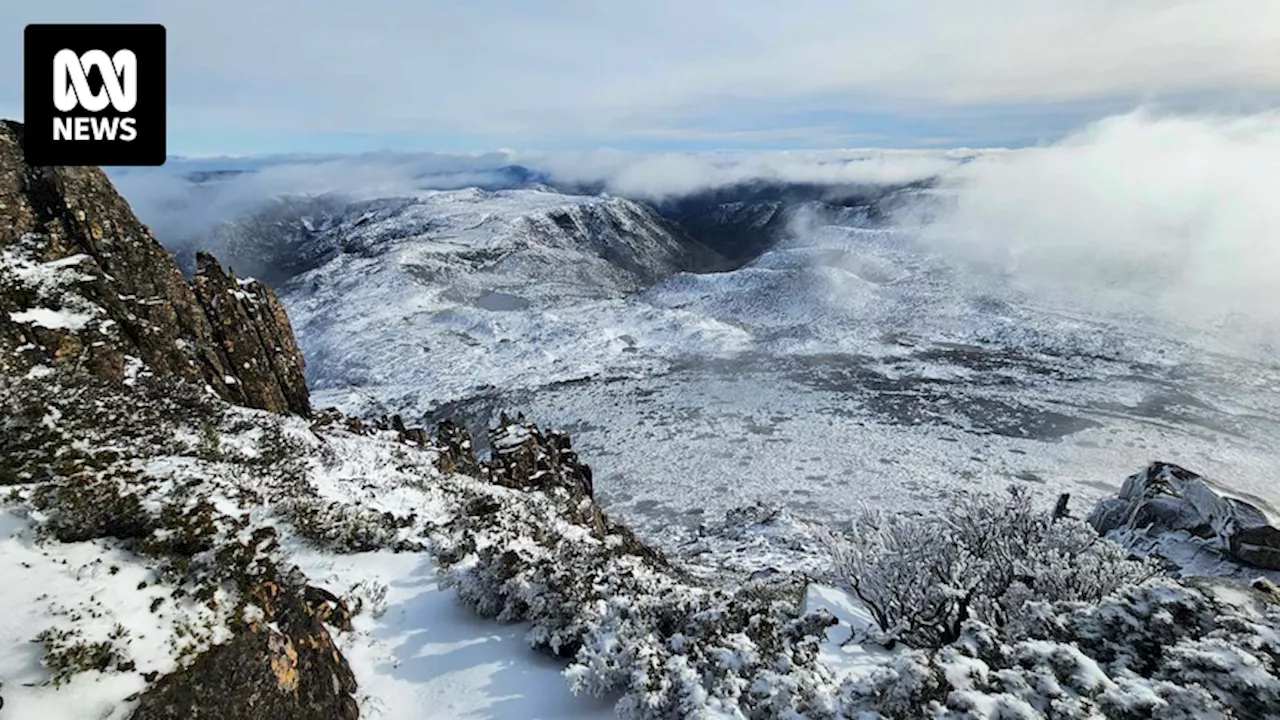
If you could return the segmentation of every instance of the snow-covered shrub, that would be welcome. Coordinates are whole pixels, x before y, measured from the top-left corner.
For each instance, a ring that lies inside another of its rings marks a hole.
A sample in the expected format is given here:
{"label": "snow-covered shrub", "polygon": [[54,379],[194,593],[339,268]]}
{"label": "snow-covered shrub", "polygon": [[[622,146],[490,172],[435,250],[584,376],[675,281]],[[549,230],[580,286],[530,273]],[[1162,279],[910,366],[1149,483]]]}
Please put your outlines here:
{"label": "snow-covered shrub", "polygon": [[408,516],[398,516],[389,512],[381,512],[365,507],[324,500],[313,496],[303,496],[280,502],[277,506],[301,536],[319,547],[341,553],[356,553],[388,548],[399,550],[417,550],[421,548],[400,538],[401,530],[412,526],[415,518]]}
{"label": "snow-covered shrub", "polygon": [[1234,591],[1243,601],[1226,602],[1212,588],[1165,580],[1122,589],[1099,602],[1030,602],[1023,616],[1001,628],[974,621],[965,622],[960,639],[936,652],[908,651],[864,685],[850,689],[844,713],[870,712],[886,718],[950,718],[993,717],[1031,720],[1081,718],[1188,720],[1195,718],[1273,718],[1280,715],[1280,606]]}
{"label": "snow-covered shrub", "polygon": [[77,542],[106,537],[129,539],[145,537],[153,531],[155,524],[154,518],[144,510],[140,496],[119,479],[83,472],[37,487],[32,494],[32,505],[46,514],[46,520],[41,529],[41,535],[51,536],[62,542]]}
{"label": "snow-covered shrub", "polygon": [[481,614],[505,621],[529,621],[529,643],[574,659],[567,673],[573,691],[595,695],[620,694],[617,710],[622,718],[668,718],[673,717],[834,718],[839,687],[830,671],[816,659],[825,629],[836,621],[827,613],[801,614],[802,583],[797,581],[751,582],[734,586],[702,584],[637,545],[633,535],[598,513],[583,511],[592,502],[557,487],[543,491],[522,491],[476,482],[466,486],[470,494],[439,547],[446,584],[453,586],[462,600]]}
{"label": "snow-covered shrub", "polygon": [[387,610],[387,595],[389,588],[386,583],[370,580],[365,580],[353,584],[348,590],[343,598],[350,610],[352,616],[358,615],[367,611],[373,619],[381,618]]}
{"label": "snow-covered shrub", "polygon": [[1095,602],[1118,588],[1153,577],[1159,571],[1153,563],[1130,559],[1123,547],[1101,538],[1083,521],[1065,517],[1056,519],[1034,507],[1028,495],[1015,486],[1005,496],[967,495],[960,497],[946,514],[920,517],[869,512],[855,519],[847,532],[826,531],[824,538],[833,554],[836,578],[859,598],[880,625],[878,641],[888,644],[900,639],[916,648],[940,647],[959,639],[964,621],[973,619],[1001,627],[1030,600],[1069,600]]}
{"label": "snow-covered shrub", "polygon": [[42,663],[50,670],[49,683],[56,687],[61,685],[80,672],[117,670],[124,671],[133,670],[133,663],[127,659],[127,653],[119,647],[119,642],[128,635],[127,629],[117,623],[104,640],[93,642],[86,640],[79,629],[67,629],[49,628],[38,634],[33,640],[43,647]]}

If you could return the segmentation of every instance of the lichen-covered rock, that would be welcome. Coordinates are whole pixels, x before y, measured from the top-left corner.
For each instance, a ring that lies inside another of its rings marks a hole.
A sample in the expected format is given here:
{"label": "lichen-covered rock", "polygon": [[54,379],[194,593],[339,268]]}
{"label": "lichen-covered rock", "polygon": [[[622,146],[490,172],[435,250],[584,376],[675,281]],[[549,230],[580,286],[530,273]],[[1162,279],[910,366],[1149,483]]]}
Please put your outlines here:
{"label": "lichen-covered rock", "polygon": [[479,464],[475,454],[473,439],[470,432],[466,428],[451,421],[445,420],[437,424],[437,443],[439,452],[438,465],[442,472],[475,475],[479,474]]}
{"label": "lichen-covered rock", "polygon": [[568,434],[552,431],[544,432],[521,416],[510,418],[504,413],[496,427],[489,433],[493,459],[489,464],[488,478],[497,484],[520,489],[545,489],[555,487],[566,489],[573,498],[593,498],[592,471],[571,448],[571,442]]}
{"label": "lichen-covered rock", "polygon": [[[19,375],[40,364],[80,367],[96,377],[120,380],[144,367],[156,375],[203,382],[232,402],[273,411],[305,414],[309,411],[301,358],[282,306],[261,286],[242,290],[262,300],[258,305],[212,302],[209,292],[197,297],[172,258],[133,213],[101,169],[85,167],[31,167],[22,158],[23,125],[0,120],[0,372]],[[212,268],[217,265],[209,258],[203,274],[208,285],[221,287]],[[211,316],[210,304],[219,306]]]}
{"label": "lichen-covered rock", "polygon": [[343,603],[331,594],[313,587],[295,588],[272,582],[261,585],[253,595],[262,618],[248,624],[228,642],[211,648],[184,669],[162,678],[140,696],[131,720],[191,720],[235,718],[239,720],[357,720],[360,711],[352,695],[356,689],[356,681],[345,659],[336,647],[323,621],[332,618],[347,618],[351,615]]}

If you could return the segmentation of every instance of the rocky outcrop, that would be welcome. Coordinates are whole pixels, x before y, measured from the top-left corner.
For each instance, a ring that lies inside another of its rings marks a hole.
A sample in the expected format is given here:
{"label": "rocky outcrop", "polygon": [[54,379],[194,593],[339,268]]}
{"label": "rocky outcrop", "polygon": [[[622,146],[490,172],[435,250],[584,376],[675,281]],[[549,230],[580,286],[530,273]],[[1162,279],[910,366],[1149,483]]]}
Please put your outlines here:
{"label": "rocky outcrop", "polygon": [[1155,462],[1141,472],[1127,478],[1116,498],[1099,502],[1088,518],[1089,523],[1101,534],[1153,537],[1181,533],[1209,544],[1233,561],[1258,568],[1280,570],[1280,530],[1270,525],[1267,516],[1258,507],[1214,489],[1203,477],[1189,470],[1169,463]]}
{"label": "rocky outcrop", "polygon": [[26,166],[22,158],[23,125],[0,120],[0,372],[18,374],[40,364],[76,366],[97,377],[120,380],[143,366],[152,373],[202,382],[231,402],[278,412],[309,413],[302,358],[293,340],[288,318],[272,293],[260,285],[240,287],[209,258],[203,263],[203,288],[193,292],[173,260],[98,168]]}
{"label": "rocky outcrop", "polygon": [[504,413],[489,437],[493,458],[485,467],[487,479],[497,484],[525,490],[544,490],[563,487],[574,499],[590,499],[594,497],[592,471],[572,449],[569,435],[553,431],[544,432],[521,415],[511,419]]}
{"label": "rocky outcrop", "polygon": [[243,720],[356,720],[360,714],[353,696],[357,686],[353,673],[326,629],[325,621],[349,626],[349,613],[338,598],[314,587],[292,588],[274,582],[261,585],[254,594],[255,606],[262,614],[226,643],[211,648],[185,669],[162,678],[140,696],[131,720],[221,720],[228,717]]}
{"label": "rocky outcrop", "polygon": [[285,309],[270,288],[256,281],[239,279],[231,272],[225,272],[216,260],[208,253],[198,253],[194,285],[195,293],[211,325],[215,340],[237,382],[229,383],[224,396],[235,403],[272,409],[280,408],[303,414],[309,414],[309,396],[305,381],[303,356],[296,343]]}

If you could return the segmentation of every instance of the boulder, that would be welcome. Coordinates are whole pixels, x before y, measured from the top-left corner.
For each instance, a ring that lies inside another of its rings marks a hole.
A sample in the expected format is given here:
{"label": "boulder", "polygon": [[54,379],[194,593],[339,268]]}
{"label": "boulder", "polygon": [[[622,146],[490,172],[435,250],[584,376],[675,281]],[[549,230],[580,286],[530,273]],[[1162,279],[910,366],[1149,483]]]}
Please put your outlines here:
{"label": "boulder", "polygon": [[1199,474],[1170,463],[1154,462],[1141,472],[1127,478],[1116,498],[1100,501],[1088,517],[1088,522],[1101,534],[1138,534],[1154,536],[1182,531],[1216,545],[1226,556],[1238,563],[1265,569],[1280,570],[1280,531],[1270,525],[1265,513],[1257,507],[1215,488]]}
{"label": "boulder", "polygon": [[208,650],[185,668],[162,678],[140,695],[131,720],[343,720],[358,720],[359,710],[353,695],[356,689],[355,678],[324,624],[327,617],[349,623],[349,613],[344,604],[330,593],[311,587],[292,588],[276,583],[265,583],[254,592],[255,605],[263,611],[261,620],[249,623],[229,641]]}
{"label": "boulder", "polygon": [[574,499],[593,498],[593,481],[591,468],[583,463],[571,446],[571,440],[567,434],[553,431],[542,432],[535,424],[526,422],[522,415],[512,418],[503,413],[497,426],[491,430],[489,439],[493,457],[487,465],[488,477],[492,482],[521,489],[545,490],[556,487],[566,489]]}

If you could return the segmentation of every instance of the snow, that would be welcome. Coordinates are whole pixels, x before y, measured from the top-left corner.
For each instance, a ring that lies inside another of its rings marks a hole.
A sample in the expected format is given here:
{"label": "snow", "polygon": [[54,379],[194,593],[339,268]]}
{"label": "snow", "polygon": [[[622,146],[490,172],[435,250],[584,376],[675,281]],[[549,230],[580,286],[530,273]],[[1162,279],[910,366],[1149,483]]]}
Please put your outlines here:
{"label": "snow", "polygon": [[[621,248],[656,271],[670,254],[669,239],[656,232],[625,241],[615,232],[633,217],[621,200],[533,191],[462,191],[427,192],[338,216],[320,234],[333,253],[279,289],[308,362],[314,404],[366,415],[398,413],[408,419],[450,417],[480,428],[508,408],[570,431],[595,471],[595,485],[611,509],[660,538],[672,522],[690,526],[757,498],[782,501],[800,513],[839,519],[866,505],[897,509],[941,508],[957,489],[1023,483],[1048,499],[1069,491],[1075,509],[1111,493],[1124,474],[1156,458],[1183,464],[1280,507],[1273,436],[1280,423],[1280,368],[1215,352],[1210,338],[1133,318],[1105,317],[1060,302],[1050,306],[995,279],[963,275],[949,260],[929,253],[904,232],[852,218],[816,219],[782,245],[734,272],[668,275],[650,286],[600,257]],[[547,220],[562,211],[566,222],[592,229],[583,236]]]}
{"label": "snow", "polygon": [[871,615],[852,594],[831,586],[814,583],[807,588],[804,609],[810,612],[826,609],[841,622],[827,631],[827,642],[822,649],[820,657],[841,679],[856,682],[867,678],[877,670],[887,665],[898,653],[873,644],[850,642],[851,638],[876,626]]}
{"label": "snow", "polygon": [[[867,609],[845,591],[820,582],[808,585],[803,609],[837,621],[815,645],[816,664],[796,653],[782,672],[759,662],[767,648],[744,627],[714,624],[729,607],[707,598],[742,585],[744,578],[796,571],[813,578],[825,576],[813,525],[786,510],[754,505],[706,526],[677,558],[703,586],[625,556],[593,578],[574,575],[600,546],[591,530],[564,520],[546,496],[495,486],[460,476],[441,476],[434,466],[435,451],[405,444],[394,431],[359,437],[332,425],[314,432],[308,420],[228,407],[211,453],[207,427],[179,425],[164,452],[133,461],[148,483],[140,484],[144,507],[157,514],[180,488],[208,501],[221,516],[245,519],[237,538],[269,525],[281,535],[281,560],[297,564],[310,583],[345,597],[356,613],[351,633],[330,629],[358,680],[357,702],[367,718],[606,718],[650,702],[654,708],[697,708],[712,716],[733,717],[749,701],[792,707],[795,692],[816,694],[821,704],[901,673],[919,672],[920,653],[900,644],[892,650],[856,641],[874,625]],[[0,642],[27,650],[0,658],[6,708],[21,717],[127,717],[129,696],[145,688],[141,672],[173,670],[183,649],[177,628],[226,623],[203,606],[174,602],[147,562],[105,539],[77,543],[35,542],[30,525],[44,517],[0,513],[0,574],[33,580],[0,587],[0,604],[20,610],[0,619]],[[1118,694],[1116,702],[1140,702],[1145,688],[1126,689],[1092,652],[1033,635],[1011,646],[1022,664],[1008,668],[972,651],[983,643],[971,638],[939,653],[935,664],[954,689],[948,707],[1019,713],[1031,719],[1042,696]],[[1272,691],[1260,648],[1278,643],[1276,633],[1258,622],[1241,646],[1233,649],[1214,638],[1170,645],[1168,666],[1186,674],[1230,671],[1236,680],[1222,685],[1236,697],[1247,684]],[[56,689],[31,638],[45,628],[77,628],[88,642],[108,639],[117,621],[130,631],[113,645],[135,667],[79,673]],[[1080,636],[1096,643],[1108,638],[1092,628],[1123,617],[1152,635],[1162,633],[1171,609],[1189,605],[1186,587],[1172,586],[1137,591],[1090,618],[1090,607],[1070,608]],[[383,547],[414,543],[423,550],[342,552],[356,524],[339,520],[333,542],[301,530],[300,523],[333,515],[357,520],[386,514],[412,519],[375,539]],[[282,496],[259,464],[268,449],[284,445],[304,459]],[[452,523],[470,492],[497,501],[505,514],[501,523]],[[77,419],[61,393],[47,413],[55,430],[70,432],[91,451],[93,434],[66,428]],[[585,644],[571,665],[530,649],[531,642],[555,646],[580,636]],[[666,638],[643,622],[650,607],[658,618],[671,611],[684,630]],[[1006,693],[996,684],[1016,671],[1037,685]],[[496,450],[530,438],[530,427],[498,434]],[[227,638],[217,631],[193,638],[198,648]],[[494,570],[512,557],[520,572],[507,578]],[[1251,604],[1247,594],[1220,592],[1221,600]],[[698,616],[679,620],[681,603],[694,603]],[[442,558],[467,558],[442,572],[433,553]],[[589,588],[567,593],[562,585],[586,581]],[[536,624],[496,622],[479,616],[529,620]],[[128,442],[113,435],[96,439],[100,444]],[[261,609],[249,606],[244,617],[260,616]],[[1193,621],[1217,622],[1203,612]],[[689,533],[671,532],[682,543]]]}
{"label": "snow", "polygon": [[27,324],[32,324],[49,329],[74,331],[83,329],[94,317],[88,314],[45,308],[34,308],[26,310],[9,313],[10,319],[15,322]]}
{"label": "snow", "polygon": [[[0,587],[0,645],[7,650],[0,654],[0,679],[3,683],[5,717],[51,720],[114,719],[127,717],[131,706],[124,699],[146,687],[142,673],[173,671],[181,647],[172,641],[174,627],[183,622],[197,623],[203,615],[188,602],[170,599],[168,589],[155,584],[154,572],[138,556],[112,547],[108,541],[62,544],[35,544],[29,520],[10,512],[0,513],[0,576],[6,580]],[[104,641],[117,623],[129,629],[129,635],[114,644],[123,657],[136,663],[136,669],[126,672],[80,672],[59,688],[48,684],[50,673],[41,663],[42,648],[31,639],[47,628],[74,630],[87,642]]]}
{"label": "snow", "polygon": [[360,689],[361,716],[373,720],[408,720],[420,718],[483,718],[519,720],[614,719],[613,698],[598,699],[572,696],[562,674],[565,664],[533,651],[524,639],[526,624],[499,624],[477,617],[459,604],[453,591],[440,588],[435,563],[423,555],[380,552],[338,556],[302,552],[295,555],[302,569],[315,580],[330,587],[361,582],[385,583],[389,587],[386,612],[380,619],[361,614],[353,620],[354,632],[338,637],[339,647],[353,667]]}
{"label": "snow", "polygon": [[[1273,497],[1277,371],[1235,357],[1207,372],[1194,344],[1009,295],[977,295],[896,233],[873,228],[825,227],[728,274],[661,276],[677,265],[678,245],[632,202],[543,192],[463,190],[376,202],[333,224],[304,221],[326,259],[281,290],[309,360],[318,406],[330,399],[349,410],[407,412],[410,422],[441,409],[482,425],[508,404],[572,430],[576,450],[595,467],[602,501],[668,547],[699,581],[736,588],[744,579],[796,572],[822,578],[827,564],[807,519],[842,521],[866,506],[915,512],[950,507],[962,492],[1016,482],[1042,496],[1071,491],[1077,507],[1110,490],[1119,476],[1155,455],[1227,478],[1239,492]],[[363,437],[238,408],[214,436],[179,427],[171,440],[193,452],[147,456],[134,467],[159,483],[142,504],[157,511],[179,484],[200,486],[216,511],[280,531],[283,555],[316,584],[364,605],[350,632],[332,632],[358,679],[361,716],[368,718],[613,718],[618,696],[588,697],[593,689],[629,686],[628,701],[731,717],[732,692],[783,698],[800,676],[758,668],[761,649],[742,629],[690,626],[668,638],[637,621],[649,599],[636,586],[702,597],[711,591],[642,567],[637,585],[597,598],[620,573],[603,573],[583,599],[547,589],[575,571],[573,553],[600,543],[586,528],[530,512],[475,535],[464,559],[443,572],[431,553],[450,542],[456,489],[434,469],[434,453],[406,446],[391,432]],[[24,718],[124,717],[145,673],[175,670],[184,649],[177,628],[224,620],[203,607],[172,599],[147,562],[106,539],[67,544],[35,542],[29,517],[0,513],[0,577],[21,579],[1,587],[0,647],[20,648],[0,659],[6,710]],[[1165,702],[1163,696],[1057,638],[1018,635],[1005,649],[1017,668],[975,654],[982,641],[1004,641],[986,626],[928,659],[951,687],[946,706],[992,717],[1038,717],[1047,697],[1077,709],[1109,692],[1138,708]],[[805,610],[832,615],[806,689],[869,685],[924,656],[911,648],[858,643],[875,626],[868,608],[844,590],[816,582],[806,587]],[[1185,679],[1218,672],[1229,691],[1276,686],[1255,653],[1280,646],[1273,631],[1258,624],[1246,648],[1212,636],[1168,643],[1162,663]],[[1098,631],[1117,618],[1155,636],[1189,591],[1171,586],[1138,591],[1099,610],[1040,606],[1025,622],[1073,613],[1080,645],[1124,640]],[[32,637],[43,628],[76,630],[89,642],[108,640],[134,667],[81,673],[54,689]],[[309,453],[299,473],[310,493],[245,507],[242,498],[265,489],[261,470],[245,470],[268,454],[269,425]],[[591,632],[572,666],[529,648],[532,641],[556,648],[582,630],[538,606],[541,592]],[[355,520],[387,514],[411,520],[390,530],[337,524],[338,537],[303,540],[302,525],[329,515]],[[83,261],[36,264],[4,256],[19,277],[51,289]],[[94,312],[35,308],[10,314],[17,321],[81,330]],[[488,551],[526,565],[513,578],[495,577]],[[529,430],[514,426],[492,443],[499,454],[529,439]],[[771,513],[763,503],[720,524],[712,517],[756,498],[786,507]],[[1218,588],[1212,597],[1236,607],[1253,604],[1248,593]],[[425,549],[348,552],[337,541]],[[126,359],[126,384],[146,375],[141,360]],[[67,419],[52,407],[42,425],[56,432]],[[217,630],[190,640],[200,646],[227,639]],[[530,617],[538,624],[483,620],[472,608],[501,619]],[[725,675],[710,695],[699,672]],[[1238,372],[1262,392],[1223,382]],[[699,622],[722,616],[725,607],[712,605]],[[646,669],[645,652],[666,660]],[[117,622],[130,634],[110,638]]]}
{"label": "snow", "polygon": [[6,248],[0,258],[0,265],[7,265],[20,281],[27,285],[45,288],[56,288],[71,282],[77,282],[91,279],[91,276],[73,270],[91,257],[82,253],[47,262],[34,261],[25,257],[11,248]]}
{"label": "snow", "polygon": [[[10,321],[56,330],[80,331],[95,319],[105,314],[103,310],[77,293],[67,291],[72,285],[93,280],[95,276],[82,272],[82,265],[93,260],[86,254],[77,254],[47,262],[40,262],[42,237],[30,233],[12,244],[0,250],[0,278],[14,284],[31,297],[32,307],[8,312]],[[99,326],[98,330],[106,335],[112,324],[109,320]]]}
{"label": "snow", "polygon": [[36,379],[47,376],[53,373],[53,369],[45,365],[33,365],[28,371],[27,376],[30,379]]}

